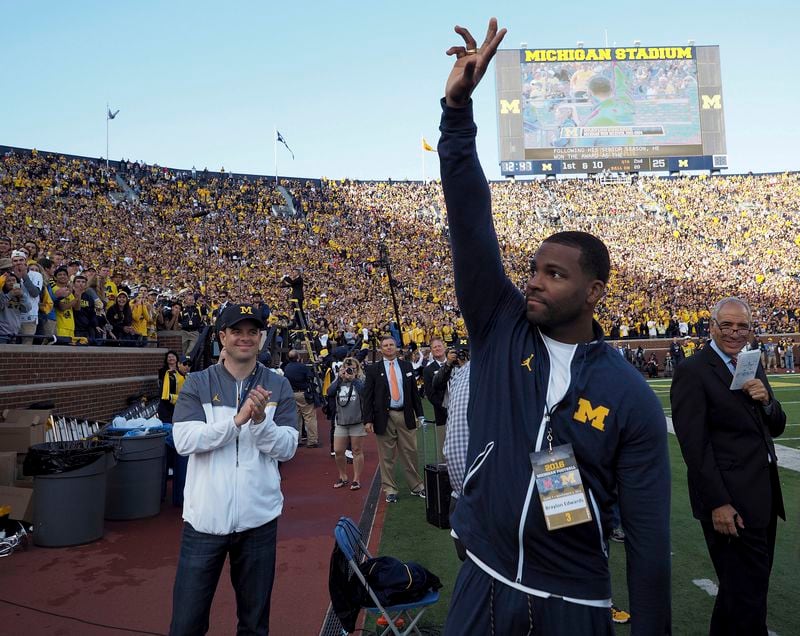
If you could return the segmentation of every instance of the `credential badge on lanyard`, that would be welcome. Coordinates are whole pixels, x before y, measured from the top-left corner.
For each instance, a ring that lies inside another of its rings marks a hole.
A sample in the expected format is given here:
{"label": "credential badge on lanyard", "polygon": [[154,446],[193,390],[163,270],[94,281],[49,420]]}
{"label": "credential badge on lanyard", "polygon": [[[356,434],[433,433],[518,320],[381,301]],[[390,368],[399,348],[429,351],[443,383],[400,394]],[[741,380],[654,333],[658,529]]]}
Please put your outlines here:
{"label": "credential badge on lanyard", "polygon": [[[545,520],[549,531],[589,522],[592,518],[575,455],[571,443],[552,447],[552,430],[548,425],[548,450],[530,453],[530,459]],[[549,425],[549,413],[547,419]]]}

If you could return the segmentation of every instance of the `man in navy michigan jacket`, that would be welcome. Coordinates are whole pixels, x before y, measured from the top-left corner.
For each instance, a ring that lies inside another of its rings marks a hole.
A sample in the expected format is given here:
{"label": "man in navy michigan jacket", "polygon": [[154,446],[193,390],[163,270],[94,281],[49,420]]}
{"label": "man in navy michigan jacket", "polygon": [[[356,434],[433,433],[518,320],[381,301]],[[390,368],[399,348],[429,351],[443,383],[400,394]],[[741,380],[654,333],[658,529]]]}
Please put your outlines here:
{"label": "man in navy michigan jacket", "polygon": [[[610,270],[609,252],[599,238],[580,232],[561,232],[546,239],[533,256],[524,296],[505,275],[492,222],[490,192],[477,156],[471,96],[504,36],[493,19],[480,49],[467,29],[455,27],[465,44],[447,50],[457,58],[447,83],[438,152],[450,228],[457,296],[470,336],[472,359],[468,469],[451,526],[469,553],[456,582],[445,634],[613,634],[607,539],[611,529],[612,507],[618,501],[625,526],[632,635],[660,635],[670,632],[670,567],[669,534],[670,480],[665,421],[660,404],[639,373],[604,341],[601,328],[593,319],[594,307],[603,297]],[[552,521],[539,497],[547,490],[534,471],[535,453],[571,444],[584,489],[584,523],[551,529]]]}

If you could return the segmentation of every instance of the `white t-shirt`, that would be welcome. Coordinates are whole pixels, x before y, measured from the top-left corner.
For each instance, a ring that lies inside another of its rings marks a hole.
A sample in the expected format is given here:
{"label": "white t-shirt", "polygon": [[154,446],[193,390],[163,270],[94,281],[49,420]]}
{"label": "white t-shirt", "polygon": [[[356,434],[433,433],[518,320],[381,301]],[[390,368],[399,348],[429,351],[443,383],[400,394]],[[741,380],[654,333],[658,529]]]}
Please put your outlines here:
{"label": "white t-shirt", "polygon": [[[30,308],[28,312],[21,314],[21,323],[38,323],[38,311],[40,295],[31,296],[23,283],[21,287],[24,296]],[[41,273],[34,271],[29,271],[28,276],[31,282],[41,291],[43,286],[43,278]]]}
{"label": "white t-shirt", "polygon": [[552,409],[564,396],[568,390],[571,377],[570,367],[574,353],[577,348],[577,344],[568,344],[559,342],[542,334],[543,340],[550,356],[550,375],[546,400],[548,409]]}

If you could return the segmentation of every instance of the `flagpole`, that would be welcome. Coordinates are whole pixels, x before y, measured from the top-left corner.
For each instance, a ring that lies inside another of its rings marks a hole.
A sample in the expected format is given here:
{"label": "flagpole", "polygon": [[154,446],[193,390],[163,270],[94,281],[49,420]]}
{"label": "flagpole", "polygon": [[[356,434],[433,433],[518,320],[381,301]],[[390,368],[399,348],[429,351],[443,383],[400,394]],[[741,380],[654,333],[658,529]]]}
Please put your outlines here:
{"label": "flagpole", "polygon": [[276,186],[278,183],[278,170],[277,147],[277,128],[275,125],[273,133],[274,153],[275,176],[275,180]]}
{"label": "flagpole", "polygon": [[109,121],[108,114],[110,110],[108,102],[107,101],[106,122],[106,171],[108,175],[109,169]]}
{"label": "flagpole", "polygon": [[422,163],[422,179],[424,185],[426,182],[425,158],[424,137],[421,134],[421,141]]}

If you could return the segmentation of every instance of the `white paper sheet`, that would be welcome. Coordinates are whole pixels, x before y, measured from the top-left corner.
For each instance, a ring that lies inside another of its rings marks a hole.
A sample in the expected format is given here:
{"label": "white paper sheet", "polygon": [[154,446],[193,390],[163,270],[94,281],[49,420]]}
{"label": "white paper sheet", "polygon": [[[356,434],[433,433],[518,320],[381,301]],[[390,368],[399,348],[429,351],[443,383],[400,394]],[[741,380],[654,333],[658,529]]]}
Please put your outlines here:
{"label": "white paper sheet", "polygon": [[742,388],[743,384],[750,380],[755,378],[756,373],[760,359],[760,350],[742,351],[737,357],[737,363],[735,373],[730,388],[732,390],[737,390]]}

